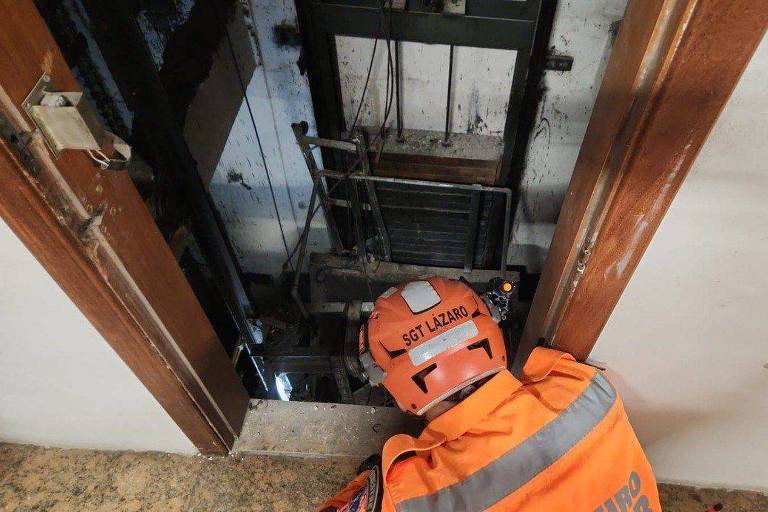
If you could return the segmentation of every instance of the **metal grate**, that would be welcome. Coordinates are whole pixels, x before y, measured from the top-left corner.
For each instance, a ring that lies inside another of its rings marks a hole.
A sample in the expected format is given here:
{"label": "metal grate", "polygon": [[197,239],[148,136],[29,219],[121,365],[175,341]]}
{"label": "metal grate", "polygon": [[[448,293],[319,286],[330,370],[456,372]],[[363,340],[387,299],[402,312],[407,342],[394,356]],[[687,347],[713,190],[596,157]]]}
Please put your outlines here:
{"label": "metal grate", "polygon": [[[447,190],[431,187],[378,183],[376,187],[383,218],[390,240],[392,262],[460,268],[464,266],[469,251],[473,267],[482,268],[488,266],[488,249],[485,244],[488,239],[488,221],[493,203],[492,193],[478,192],[477,209],[473,208],[473,196],[475,192],[464,190]],[[473,237],[469,231],[475,232]]]}

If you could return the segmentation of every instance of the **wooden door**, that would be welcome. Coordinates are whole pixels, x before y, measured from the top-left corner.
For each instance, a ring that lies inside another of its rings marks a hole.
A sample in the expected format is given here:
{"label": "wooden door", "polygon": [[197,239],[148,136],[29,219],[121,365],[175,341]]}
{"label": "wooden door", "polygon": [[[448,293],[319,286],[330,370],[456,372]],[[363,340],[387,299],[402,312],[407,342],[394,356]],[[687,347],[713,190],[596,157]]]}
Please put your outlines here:
{"label": "wooden door", "polygon": [[80,88],[32,0],[11,0],[0,3],[0,124],[3,128],[0,143],[0,215],[203,454],[226,454],[240,430],[249,398],[209,321],[126,171],[104,171],[82,151],[66,150],[55,160],[22,108],[22,102],[41,77],[47,73],[55,90],[80,92]]}

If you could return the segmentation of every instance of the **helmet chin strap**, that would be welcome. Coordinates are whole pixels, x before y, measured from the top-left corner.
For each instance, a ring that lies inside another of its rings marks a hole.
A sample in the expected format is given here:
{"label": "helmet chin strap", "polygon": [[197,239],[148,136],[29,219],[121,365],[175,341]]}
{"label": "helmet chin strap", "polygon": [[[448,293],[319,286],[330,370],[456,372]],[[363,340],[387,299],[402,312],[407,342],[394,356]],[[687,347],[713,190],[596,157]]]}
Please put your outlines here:
{"label": "helmet chin strap", "polygon": [[456,393],[458,396],[458,400],[443,400],[435,404],[429,409],[424,412],[424,417],[429,423],[458,404],[473,393],[482,386],[486,379],[492,375],[488,375],[468,385]]}
{"label": "helmet chin strap", "polygon": [[[504,369],[503,367],[497,367],[481,374],[455,387],[450,389],[432,401],[427,404],[414,414],[418,416],[422,416],[439,403],[447,401],[447,398],[455,394],[460,391],[470,388],[468,394],[461,396],[461,399],[465,398],[475,389],[471,386],[480,381],[495,374]],[[459,402],[448,402],[451,403],[456,404]]]}
{"label": "helmet chin strap", "polygon": [[435,405],[424,413],[424,417],[429,423],[458,404],[460,402],[451,401],[447,400],[443,400]]}

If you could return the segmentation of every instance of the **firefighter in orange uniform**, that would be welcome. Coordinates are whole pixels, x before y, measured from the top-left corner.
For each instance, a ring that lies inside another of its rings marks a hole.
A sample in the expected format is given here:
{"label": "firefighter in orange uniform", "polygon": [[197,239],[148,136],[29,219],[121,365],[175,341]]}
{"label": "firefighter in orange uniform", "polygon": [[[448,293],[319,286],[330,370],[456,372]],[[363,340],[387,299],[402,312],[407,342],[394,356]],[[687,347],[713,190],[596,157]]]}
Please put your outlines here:
{"label": "firefighter in orange uniform", "polygon": [[418,438],[398,434],[387,441],[380,458],[370,459],[346,489],[319,509],[323,511],[355,512],[500,511],[535,512],[657,512],[661,511],[654,475],[630,425],[619,396],[601,372],[560,351],[538,347],[530,356],[519,381],[508,370],[504,339],[493,307],[463,282],[434,277],[393,287],[377,299],[374,310],[360,334],[361,361],[372,384],[383,384],[402,410],[425,417],[429,423]]}

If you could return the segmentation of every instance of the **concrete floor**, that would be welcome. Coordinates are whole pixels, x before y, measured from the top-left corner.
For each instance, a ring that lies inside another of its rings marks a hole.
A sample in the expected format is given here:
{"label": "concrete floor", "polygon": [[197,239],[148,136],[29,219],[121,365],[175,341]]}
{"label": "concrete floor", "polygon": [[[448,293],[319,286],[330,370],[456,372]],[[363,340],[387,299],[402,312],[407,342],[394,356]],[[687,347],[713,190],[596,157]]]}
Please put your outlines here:
{"label": "concrete floor", "polygon": [[[358,461],[347,460],[280,458],[255,456],[209,459],[202,457],[189,457],[156,453],[102,452],[83,450],[50,449],[19,445],[0,444],[0,511],[189,511],[298,511],[311,510],[347,482],[353,475]],[[724,512],[755,512],[768,510],[768,497],[760,494],[717,490],[702,490],[664,484],[661,488],[665,512],[704,512],[707,506],[720,502],[724,504]]]}

